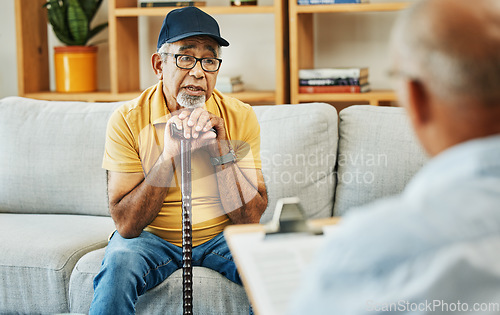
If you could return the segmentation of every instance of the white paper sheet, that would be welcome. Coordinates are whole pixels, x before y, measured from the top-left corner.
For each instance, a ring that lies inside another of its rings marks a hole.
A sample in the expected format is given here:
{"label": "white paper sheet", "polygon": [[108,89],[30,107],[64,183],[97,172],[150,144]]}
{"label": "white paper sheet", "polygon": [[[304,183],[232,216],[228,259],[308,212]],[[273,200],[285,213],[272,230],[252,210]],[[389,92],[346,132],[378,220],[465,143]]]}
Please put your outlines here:
{"label": "white paper sheet", "polygon": [[298,234],[289,234],[266,236],[264,232],[233,234],[227,240],[248,294],[253,304],[254,311],[260,315],[275,315],[284,314],[294,293],[300,285],[302,279],[307,275],[308,267],[327,235],[335,230],[331,227],[327,227],[324,235]]}

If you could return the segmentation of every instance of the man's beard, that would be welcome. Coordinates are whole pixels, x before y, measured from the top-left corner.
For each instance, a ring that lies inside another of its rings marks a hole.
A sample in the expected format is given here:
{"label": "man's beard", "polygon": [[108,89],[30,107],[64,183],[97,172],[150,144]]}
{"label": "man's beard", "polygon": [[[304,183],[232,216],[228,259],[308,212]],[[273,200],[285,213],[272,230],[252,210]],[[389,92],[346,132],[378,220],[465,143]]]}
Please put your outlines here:
{"label": "man's beard", "polygon": [[203,107],[204,103],[205,103],[206,99],[205,95],[201,95],[197,96],[191,95],[182,90],[181,90],[177,96],[177,101],[180,106],[185,108],[192,109]]}

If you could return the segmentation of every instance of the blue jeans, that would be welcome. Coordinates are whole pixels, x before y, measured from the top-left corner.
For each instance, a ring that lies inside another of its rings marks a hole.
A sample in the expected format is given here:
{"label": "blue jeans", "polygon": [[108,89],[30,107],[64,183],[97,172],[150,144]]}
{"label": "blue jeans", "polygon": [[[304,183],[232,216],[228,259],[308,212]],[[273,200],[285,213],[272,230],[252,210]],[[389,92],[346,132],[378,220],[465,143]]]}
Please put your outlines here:
{"label": "blue jeans", "polygon": [[[142,232],[139,237],[131,239],[125,239],[115,232],[108,244],[100,270],[94,280],[94,295],[89,314],[134,314],[136,302],[139,296],[162,282],[175,271],[182,267],[182,249],[148,232]],[[192,252],[193,266],[202,266],[217,271],[233,282],[241,285],[241,281],[222,232],[211,240],[201,245],[194,247]]]}

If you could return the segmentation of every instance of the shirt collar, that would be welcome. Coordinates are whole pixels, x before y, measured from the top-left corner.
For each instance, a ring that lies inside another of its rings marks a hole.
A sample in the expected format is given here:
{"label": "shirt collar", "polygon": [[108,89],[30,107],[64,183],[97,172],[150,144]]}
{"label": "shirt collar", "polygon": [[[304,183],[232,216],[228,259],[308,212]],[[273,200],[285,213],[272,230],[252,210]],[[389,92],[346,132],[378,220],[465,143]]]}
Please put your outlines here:
{"label": "shirt collar", "polygon": [[170,117],[170,113],[166,104],[163,92],[163,82],[161,79],[153,88],[149,97],[150,107],[151,109],[150,114],[150,118],[153,125],[162,123],[166,123],[169,117]]}
{"label": "shirt collar", "polygon": [[454,146],[444,151],[432,159],[420,170],[409,184],[407,191],[411,191],[416,192],[421,191],[428,191],[430,185],[445,185],[463,180],[472,176],[480,176],[484,174],[490,174],[494,176],[500,176],[500,135],[495,135],[487,137],[471,140]]}

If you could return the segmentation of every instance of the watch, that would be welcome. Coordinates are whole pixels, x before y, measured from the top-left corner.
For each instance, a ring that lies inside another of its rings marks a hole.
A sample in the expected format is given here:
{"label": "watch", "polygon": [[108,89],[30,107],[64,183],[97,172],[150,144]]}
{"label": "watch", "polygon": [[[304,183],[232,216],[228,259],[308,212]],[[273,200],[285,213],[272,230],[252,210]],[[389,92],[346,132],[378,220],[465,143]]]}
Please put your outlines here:
{"label": "watch", "polygon": [[215,166],[222,165],[233,162],[236,162],[237,158],[235,153],[233,149],[230,149],[229,153],[219,157],[212,157],[210,158],[211,164]]}

